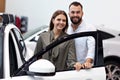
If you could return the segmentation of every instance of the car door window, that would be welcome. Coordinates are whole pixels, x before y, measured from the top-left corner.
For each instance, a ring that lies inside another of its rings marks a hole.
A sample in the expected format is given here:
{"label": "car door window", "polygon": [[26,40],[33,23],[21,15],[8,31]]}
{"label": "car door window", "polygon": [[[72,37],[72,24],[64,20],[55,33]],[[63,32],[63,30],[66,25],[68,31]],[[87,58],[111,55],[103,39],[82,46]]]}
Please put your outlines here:
{"label": "car door window", "polygon": [[[104,62],[103,61],[103,56],[102,43],[102,39],[100,38],[98,39],[99,34],[98,36],[98,34],[94,34],[95,42],[95,56],[94,63],[94,67],[98,67],[103,66]],[[45,51],[46,49],[47,48],[49,47],[43,46],[46,47],[46,48],[45,47]],[[47,52],[48,54],[52,49]],[[58,46],[62,45],[60,44],[58,45],[56,46]],[[60,42],[58,41],[62,39],[62,38],[57,41]],[[58,42],[56,41],[55,41],[56,43]],[[53,45],[55,44],[54,42]],[[99,33],[100,33],[100,32],[99,31]],[[64,37],[63,38],[64,40]]]}
{"label": "car door window", "polygon": [[21,58],[23,62],[25,62],[26,52],[26,47],[22,36],[18,30],[17,29],[13,29],[13,31],[15,36],[15,40],[16,38],[17,43],[20,53]]}
{"label": "car door window", "polygon": [[21,35],[17,29],[12,29],[9,34],[9,45],[10,59],[10,73],[11,77],[12,75],[25,61],[25,60],[26,54],[25,56],[26,52],[26,48],[25,45],[23,41],[23,39]]}

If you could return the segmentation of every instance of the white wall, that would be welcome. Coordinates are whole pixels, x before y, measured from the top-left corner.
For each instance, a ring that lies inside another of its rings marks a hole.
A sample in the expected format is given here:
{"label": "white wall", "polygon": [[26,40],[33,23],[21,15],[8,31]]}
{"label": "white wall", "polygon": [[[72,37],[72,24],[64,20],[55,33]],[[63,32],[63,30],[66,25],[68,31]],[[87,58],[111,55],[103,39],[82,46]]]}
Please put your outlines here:
{"label": "white wall", "polygon": [[[29,30],[34,28],[39,27],[42,25],[44,25],[48,24],[51,17],[51,16],[55,10],[59,9],[63,9],[64,10],[68,13],[68,7],[71,2],[75,0],[6,0],[6,11],[7,13],[11,13],[19,16],[27,16],[29,20],[28,24],[28,28]],[[114,29],[120,30],[120,8],[119,10],[120,4],[119,6],[120,0],[77,0],[75,1],[79,1],[83,4],[84,10],[84,19],[89,23],[96,24],[94,25],[99,25],[103,24],[108,27]]]}

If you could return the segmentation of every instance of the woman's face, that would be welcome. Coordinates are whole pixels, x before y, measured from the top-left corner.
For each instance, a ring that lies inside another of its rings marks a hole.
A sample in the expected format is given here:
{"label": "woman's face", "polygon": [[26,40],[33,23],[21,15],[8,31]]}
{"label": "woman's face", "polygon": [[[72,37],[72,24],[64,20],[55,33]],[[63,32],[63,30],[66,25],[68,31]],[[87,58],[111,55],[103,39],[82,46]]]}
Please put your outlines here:
{"label": "woman's face", "polygon": [[66,26],[66,19],[65,15],[61,14],[57,16],[52,20],[54,25],[54,29],[61,30]]}

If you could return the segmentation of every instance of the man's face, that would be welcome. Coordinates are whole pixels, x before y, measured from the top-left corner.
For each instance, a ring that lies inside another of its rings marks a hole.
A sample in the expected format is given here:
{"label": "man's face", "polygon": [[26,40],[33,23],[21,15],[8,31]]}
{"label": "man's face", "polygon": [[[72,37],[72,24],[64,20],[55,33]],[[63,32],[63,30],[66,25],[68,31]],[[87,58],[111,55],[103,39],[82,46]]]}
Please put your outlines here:
{"label": "man's face", "polygon": [[69,10],[69,15],[70,19],[73,24],[79,24],[82,20],[83,12],[81,7],[80,6],[76,6],[72,5],[71,6]]}

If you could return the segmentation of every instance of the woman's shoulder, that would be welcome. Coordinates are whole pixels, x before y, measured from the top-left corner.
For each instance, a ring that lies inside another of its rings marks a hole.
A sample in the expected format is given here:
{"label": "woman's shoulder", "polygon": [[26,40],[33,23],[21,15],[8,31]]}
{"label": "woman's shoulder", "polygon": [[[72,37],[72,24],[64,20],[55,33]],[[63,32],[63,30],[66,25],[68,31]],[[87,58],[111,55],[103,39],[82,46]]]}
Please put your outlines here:
{"label": "woman's shoulder", "polygon": [[43,31],[45,32],[40,33],[40,36],[44,36],[49,34],[51,32],[47,31]]}
{"label": "woman's shoulder", "polygon": [[44,31],[46,32],[43,32],[39,34],[39,38],[44,39],[48,38],[50,34],[49,31]]}

